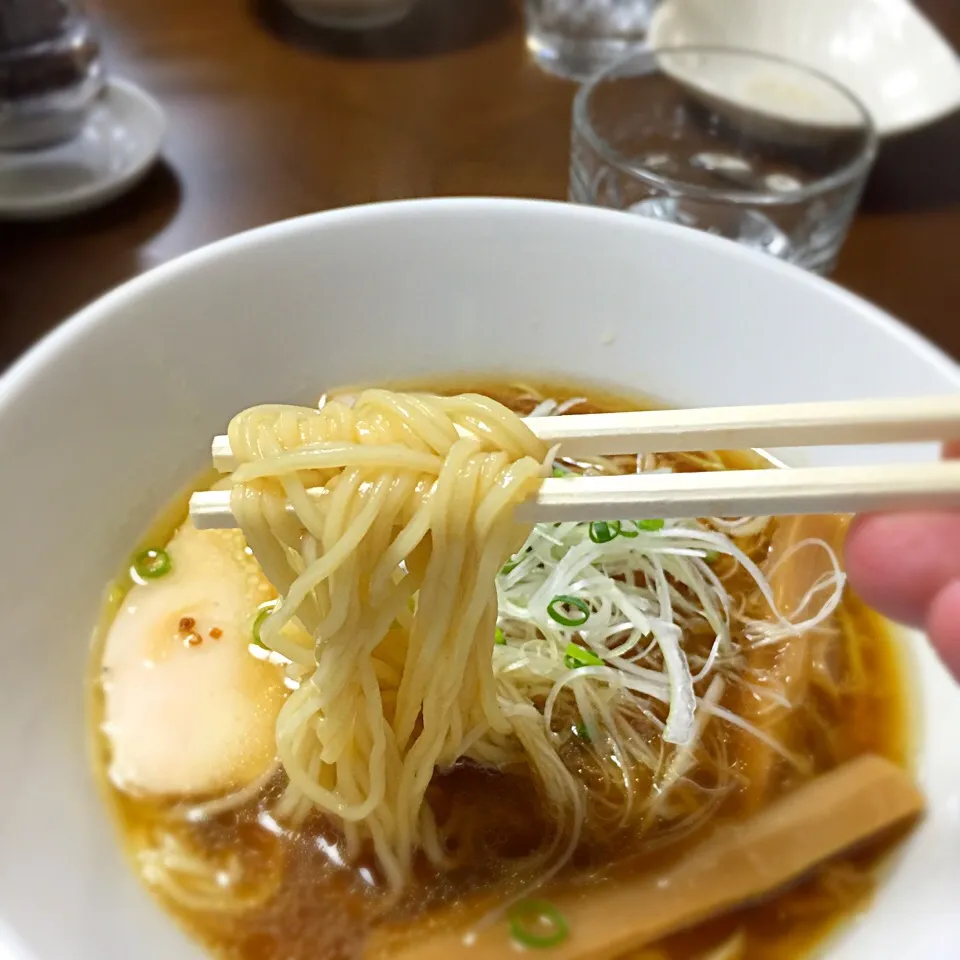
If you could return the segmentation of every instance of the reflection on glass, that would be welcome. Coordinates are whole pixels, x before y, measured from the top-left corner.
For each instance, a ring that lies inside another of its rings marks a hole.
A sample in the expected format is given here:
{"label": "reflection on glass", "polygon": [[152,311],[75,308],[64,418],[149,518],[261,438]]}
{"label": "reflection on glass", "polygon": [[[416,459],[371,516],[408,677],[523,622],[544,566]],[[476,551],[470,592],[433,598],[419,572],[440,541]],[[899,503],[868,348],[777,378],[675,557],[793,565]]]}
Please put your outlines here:
{"label": "reflection on glass", "polygon": [[79,133],[93,103],[103,87],[104,79],[98,44],[87,21],[78,6],[65,0],[0,0],[0,150],[38,149],[71,139]]}

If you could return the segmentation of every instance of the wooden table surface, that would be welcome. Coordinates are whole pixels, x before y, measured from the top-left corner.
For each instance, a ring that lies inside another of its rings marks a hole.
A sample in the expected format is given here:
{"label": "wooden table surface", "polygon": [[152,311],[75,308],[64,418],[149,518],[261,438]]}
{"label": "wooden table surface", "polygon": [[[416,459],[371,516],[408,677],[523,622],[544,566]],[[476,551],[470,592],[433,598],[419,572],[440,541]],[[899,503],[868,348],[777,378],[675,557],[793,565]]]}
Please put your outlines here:
{"label": "wooden table surface", "polygon": [[[282,218],[361,202],[430,195],[492,195],[564,198],[566,191],[571,84],[542,74],[526,57],[518,8],[511,0],[424,0],[416,14],[398,27],[364,34],[335,34],[300,28],[271,0],[88,0],[88,7],[103,37],[109,68],[151,90],[168,111],[170,126],[162,163],[136,190],[103,210],[45,226],[0,224],[0,368],[80,306],[121,282],[179,254],[232,233]],[[901,317],[960,358],[960,114],[932,127],[886,144],[834,278]],[[956,46],[960,47],[960,0],[921,0],[921,5]]]}

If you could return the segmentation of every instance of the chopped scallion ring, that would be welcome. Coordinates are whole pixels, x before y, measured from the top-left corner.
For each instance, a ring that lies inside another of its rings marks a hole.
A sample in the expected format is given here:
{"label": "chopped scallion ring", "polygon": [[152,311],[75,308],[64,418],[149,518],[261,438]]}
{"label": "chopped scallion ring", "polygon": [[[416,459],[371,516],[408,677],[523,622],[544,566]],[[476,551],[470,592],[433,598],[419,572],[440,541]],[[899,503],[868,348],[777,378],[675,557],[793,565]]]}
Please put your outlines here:
{"label": "chopped scallion ring", "polygon": [[591,741],[589,730],[585,722],[581,721],[573,726],[573,733],[576,738],[585,743],[590,743]]}
{"label": "chopped scallion ring", "polygon": [[661,519],[644,519],[635,521],[635,524],[639,530],[649,532],[658,531],[664,528],[665,524],[665,520]]}
{"label": "chopped scallion ring", "polygon": [[133,560],[133,568],[137,576],[143,579],[159,579],[172,571],[172,562],[170,556],[164,548],[149,548],[138,554]]}
{"label": "chopped scallion ring", "polygon": [[530,548],[529,547],[509,559],[502,567],[500,571],[500,575],[506,575],[516,568],[527,553],[529,553]]}
{"label": "chopped scallion ring", "polygon": [[603,666],[604,661],[592,651],[576,644],[571,642],[567,646],[564,653],[564,664],[569,669],[575,669],[586,666]]}
{"label": "chopped scallion ring", "polygon": [[506,645],[506,641],[505,636],[501,628],[499,626],[495,628],[495,633],[494,637],[496,645]]}
{"label": "chopped scallion ring", "polygon": [[589,530],[589,536],[592,542],[600,544],[610,542],[616,538],[621,532],[621,525],[620,521],[599,521],[590,523]]}
{"label": "chopped scallion ring", "polygon": [[[563,626],[573,627],[583,625],[590,617],[590,608],[586,601],[579,598],[565,595],[558,595],[551,600],[547,607],[547,613],[554,621]],[[572,606],[580,614],[571,616],[567,610]]]}
{"label": "chopped scallion ring", "polygon": [[252,631],[253,642],[258,646],[266,648],[261,637],[261,629],[263,624],[269,615],[275,610],[279,603],[276,599],[262,604],[258,607],[258,612],[253,622]]}
{"label": "chopped scallion ring", "polygon": [[515,904],[507,911],[511,935],[514,941],[521,946],[536,949],[553,947],[563,942],[569,936],[569,927],[563,914],[549,901],[538,899],[528,899]]}

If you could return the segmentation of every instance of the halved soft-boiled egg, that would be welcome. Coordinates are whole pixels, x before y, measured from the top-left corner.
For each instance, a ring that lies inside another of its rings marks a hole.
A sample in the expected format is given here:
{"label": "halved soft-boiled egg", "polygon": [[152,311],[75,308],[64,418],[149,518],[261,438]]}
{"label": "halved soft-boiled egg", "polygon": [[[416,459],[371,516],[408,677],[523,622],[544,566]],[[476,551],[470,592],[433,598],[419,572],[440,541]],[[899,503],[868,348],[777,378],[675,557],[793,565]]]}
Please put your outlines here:
{"label": "halved soft-boiled egg", "polygon": [[281,667],[254,653],[252,627],[261,605],[276,595],[236,530],[198,530],[188,520],[165,547],[164,567],[169,556],[170,571],[132,587],[109,629],[102,664],[102,684],[105,700],[104,730],[111,747],[110,777],[118,787],[130,792],[169,796],[210,796],[241,788],[264,774],[275,760],[275,720],[287,692]]}

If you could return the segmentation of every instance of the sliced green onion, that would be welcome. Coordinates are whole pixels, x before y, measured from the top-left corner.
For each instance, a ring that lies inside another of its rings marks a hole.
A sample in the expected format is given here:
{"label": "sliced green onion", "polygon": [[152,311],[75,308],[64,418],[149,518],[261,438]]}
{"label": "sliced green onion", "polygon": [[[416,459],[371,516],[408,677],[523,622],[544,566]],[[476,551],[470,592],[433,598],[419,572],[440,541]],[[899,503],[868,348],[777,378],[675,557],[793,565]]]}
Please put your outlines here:
{"label": "sliced green onion", "polygon": [[506,641],[505,636],[501,628],[498,626],[495,630],[495,645],[506,645]]}
{"label": "sliced green onion", "polygon": [[[553,620],[563,626],[579,626],[587,622],[590,615],[590,607],[584,600],[566,595],[558,595],[551,600],[547,607],[547,613]],[[579,612],[579,616],[569,616],[567,610],[571,606]]]}
{"label": "sliced green onion", "polygon": [[664,528],[665,524],[665,520],[661,519],[646,519],[635,521],[635,524],[640,531],[658,531]]}
{"label": "sliced green onion", "polygon": [[630,539],[636,538],[640,535],[637,530],[633,530],[624,525],[622,523],[618,534],[622,537]]}
{"label": "sliced green onion", "polygon": [[581,741],[587,743],[591,743],[591,737],[586,723],[581,721],[573,726],[573,732],[575,737]]}
{"label": "sliced green onion", "polygon": [[589,536],[592,541],[599,544],[610,542],[616,538],[621,532],[621,525],[620,521],[599,521],[590,523],[589,530]]}
{"label": "sliced green onion", "polygon": [[172,561],[167,551],[162,548],[150,548],[141,552],[134,558],[133,567],[136,574],[143,579],[159,579],[172,571]]}
{"label": "sliced green onion", "polygon": [[279,604],[278,599],[261,604],[258,608],[258,612],[253,622],[252,629],[252,639],[255,644],[266,649],[261,637],[261,629],[263,624],[267,618],[276,608]]}
{"label": "sliced green onion", "polygon": [[500,575],[504,575],[508,574],[517,567],[524,557],[530,550],[531,548],[527,547],[524,551],[511,557],[502,567],[500,571]]}
{"label": "sliced green onion", "polygon": [[711,563],[716,562],[720,558],[721,554],[717,551],[706,551],[703,558],[707,563]]}
{"label": "sliced green onion", "polygon": [[554,478],[566,478],[570,476],[570,471],[558,465],[554,465],[552,469],[552,474]]}
{"label": "sliced green onion", "polygon": [[604,662],[600,657],[590,650],[571,642],[567,646],[565,650],[564,661],[565,666],[569,669],[575,669],[587,666],[603,666]]}
{"label": "sliced green onion", "polygon": [[563,942],[569,935],[568,923],[562,913],[550,901],[539,899],[528,899],[515,904],[507,911],[511,936],[516,943],[522,947],[539,949],[556,946]]}

